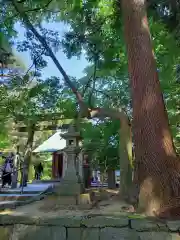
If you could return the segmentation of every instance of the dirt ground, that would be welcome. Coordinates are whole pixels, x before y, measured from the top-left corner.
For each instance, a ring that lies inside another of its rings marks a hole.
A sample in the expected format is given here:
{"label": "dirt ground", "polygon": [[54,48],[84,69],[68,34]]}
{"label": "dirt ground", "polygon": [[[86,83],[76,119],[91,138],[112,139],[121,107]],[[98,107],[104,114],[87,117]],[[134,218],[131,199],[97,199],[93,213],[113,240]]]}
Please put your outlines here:
{"label": "dirt ground", "polygon": [[[119,192],[107,189],[100,191],[98,189],[94,189],[85,195],[86,200],[87,198],[91,202],[85,205],[87,206],[82,208],[82,205],[75,205],[70,204],[65,206],[61,204],[58,197],[56,196],[47,197],[42,200],[29,204],[19,207],[13,210],[6,210],[1,212],[0,214],[16,215],[26,215],[36,217],[44,217],[67,216],[82,216],[92,214],[99,215],[97,214],[104,215],[112,215],[116,216],[121,215],[130,215],[130,213],[134,211],[126,203],[119,200],[118,193]],[[90,193],[93,192],[93,194]]]}

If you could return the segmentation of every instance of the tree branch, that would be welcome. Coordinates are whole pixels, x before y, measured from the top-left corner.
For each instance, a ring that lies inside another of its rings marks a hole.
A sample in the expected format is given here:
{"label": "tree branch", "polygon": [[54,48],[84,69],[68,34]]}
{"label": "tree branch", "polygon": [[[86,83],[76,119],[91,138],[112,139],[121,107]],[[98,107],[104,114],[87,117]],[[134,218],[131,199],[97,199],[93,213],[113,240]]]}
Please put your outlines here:
{"label": "tree branch", "polygon": [[44,54],[45,50],[44,48],[43,51],[37,56],[33,59],[33,62],[27,70],[23,77],[26,77],[29,73],[33,67],[34,65],[35,67],[35,72],[36,70],[35,61],[37,61],[40,57],[41,56]]}
{"label": "tree branch", "polygon": [[96,77],[97,65],[97,59],[95,59],[94,66],[93,81],[92,79],[93,84],[92,89],[90,93],[88,101],[89,105],[90,106],[91,106],[91,102],[94,90],[95,90]]}
{"label": "tree branch", "polygon": [[84,102],[81,95],[73,83],[70,79],[61,65],[57,59],[55,55],[52,50],[47,43],[45,38],[41,35],[38,32],[35,28],[30,21],[28,17],[23,10],[22,6],[14,0],[12,0],[12,3],[15,9],[19,14],[23,21],[26,27],[32,32],[42,45],[47,51],[49,55],[58,69],[59,71],[62,75],[66,84],[67,84],[75,95],[77,99],[81,109],[83,112],[86,111],[86,116],[88,113],[88,108]]}
{"label": "tree branch", "polygon": [[45,38],[39,34],[30,21],[28,17],[23,10],[22,5],[14,0],[11,0],[12,3],[15,9],[19,14],[25,25],[35,36],[46,50],[56,66],[63,77],[65,82],[70,88],[75,95],[80,106],[81,111],[83,111],[83,114],[81,114],[81,117],[86,116],[91,118],[100,117],[108,117],[118,119],[121,121],[126,122],[130,125],[130,122],[128,118],[124,112],[120,110],[112,109],[98,108],[94,108],[90,109],[84,102],[82,96],[76,88],[75,86],[68,76],[56,57],[52,50],[47,43]]}
{"label": "tree branch", "polygon": [[[48,3],[41,7],[32,9],[25,10],[24,13],[37,11],[42,10],[44,11],[52,2],[54,0],[50,0]],[[18,3],[20,3],[19,1]]]}
{"label": "tree branch", "polygon": [[[109,95],[109,94],[100,90],[94,89],[95,92],[98,92],[110,99],[115,102],[118,100],[114,99],[114,97]],[[125,109],[123,107],[122,109],[127,116],[128,116],[128,115]]]}
{"label": "tree branch", "polygon": [[83,90],[81,95],[82,95],[83,98],[87,90],[90,86],[91,80],[92,82],[92,77],[89,77],[89,78]]}
{"label": "tree branch", "polygon": [[100,108],[99,108],[94,108],[90,110],[90,114],[91,118],[105,117],[109,117],[115,119],[119,119],[122,123],[122,121],[128,123],[129,127],[131,125],[130,121],[128,117],[125,113],[125,112],[120,109],[119,110],[117,109]]}

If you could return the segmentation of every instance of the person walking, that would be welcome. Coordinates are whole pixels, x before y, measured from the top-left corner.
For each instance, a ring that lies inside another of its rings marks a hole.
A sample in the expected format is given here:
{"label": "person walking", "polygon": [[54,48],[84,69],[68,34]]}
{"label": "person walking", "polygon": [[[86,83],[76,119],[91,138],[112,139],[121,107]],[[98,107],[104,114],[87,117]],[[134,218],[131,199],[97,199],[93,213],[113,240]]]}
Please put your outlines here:
{"label": "person walking", "polygon": [[38,170],[37,165],[38,164],[34,165],[34,179],[37,180],[38,180]]}
{"label": "person walking", "polygon": [[35,174],[35,178],[36,180],[40,180],[43,173],[43,166],[41,162],[39,164],[34,166]]}

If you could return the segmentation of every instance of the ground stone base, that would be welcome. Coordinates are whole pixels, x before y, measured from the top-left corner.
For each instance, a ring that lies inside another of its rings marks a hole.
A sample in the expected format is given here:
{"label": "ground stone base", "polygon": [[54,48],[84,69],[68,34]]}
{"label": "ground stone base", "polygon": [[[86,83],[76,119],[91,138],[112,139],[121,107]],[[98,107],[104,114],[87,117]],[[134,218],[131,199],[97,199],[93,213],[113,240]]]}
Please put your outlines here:
{"label": "ground stone base", "polygon": [[55,195],[47,196],[45,200],[47,200],[40,206],[40,210],[47,212],[53,210],[51,211],[61,210],[59,209],[74,210],[88,210],[92,208],[92,204],[89,193],[85,194],[81,194],[78,196],[57,196]]}
{"label": "ground stone base", "polygon": [[0,218],[0,240],[38,240],[40,239],[47,240],[110,240],[114,239],[121,240],[180,240],[179,232],[180,226],[180,221],[170,222],[158,222],[157,220],[139,219],[134,219],[126,217],[94,216],[64,217],[48,218],[29,218],[25,216],[14,216],[2,215]]}
{"label": "ground stone base", "polygon": [[16,225],[14,228],[10,227],[0,227],[0,239],[3,240],[37,240],[41,239],[46,240],[75,240],[73,239],[82,240],[109,240],[113,239],[122,240],[180,240],[179,235],[174,233],[156,232],[142,232],[138,233],[133,230],[127,229],[109,228],[107,227],[102,229],[94,228],[68,228],[68,231],[66,232],[67,229],[64,227],[53,226],[49,227],[29,226],[24,225]]}

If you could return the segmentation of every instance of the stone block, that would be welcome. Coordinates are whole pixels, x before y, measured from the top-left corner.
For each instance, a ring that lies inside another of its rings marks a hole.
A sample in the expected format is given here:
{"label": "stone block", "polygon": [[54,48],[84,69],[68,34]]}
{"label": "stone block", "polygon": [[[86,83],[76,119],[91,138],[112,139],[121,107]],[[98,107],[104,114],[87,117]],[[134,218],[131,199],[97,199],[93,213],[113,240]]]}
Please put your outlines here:
{"label": "stone block", "polygon": [[132,220],[131,221],[131,225],[132,229],[134,229],[138,231],[149,231],[147,230],[151,231],[153,230],[158,231],[159,229],[158,223],[157,222],[144,219],[134,219]]}
{"label": "stone block", "polygon": [[120,240],[139,240],[139,237],[136,232],[128,228],[116,228],[106,227],[108,228],[104,228],[100,230],[100,240],[110,240],[112,239],[117,240],[115,239]]}
{"label": "stone block", "polygon": [[92,207],[91,199],[90,198],[90,194],[88,193],[84,194],[80,194],[78,198],[78,208],[82,210],[91,209]]}
{"label": "stone block", "polygon": [[65,240],[81,240],[81,228],[67,228],[67,239]]}
{"label": "stone block", "polygon": [[103,216],[97,216],[85,219],[82,220],[82,224],[88,227],[127,227],[129,223],[129,222],[128,218],[124,217],[117,217],[105,216],[101,215]]}
{"label": "stone block", "polygon": [[88,193],[84,194],[80,194],[79,197],[79,204],[86,205],[87,204],[91,204],[90,194]]}
{"label": "stone block", "polygon": [[39,217],[33,217],[25,215],[21,216],[16,215],[12,216],[13,215],[4,214],[6,215],[1,215],[0,218],[0,225],[12,225],[17,224],[34,225],[38,225],[39,223]]}
{"label": "stone block", "polygon": [[79,227],[81,226],[81,222],[82,218],[81,216],[74,216],[68,217],[58,216],[60,217],[49,218],[45,217],[47,218],[41,218],[39,222],[39,225],[47,226],[51,226],[68,227]]}
{"label": "stone block", "polygon": [[[51,227],[51,237],[48,239],[53,240],[66,240],[66,228],[62,227]],[[39,240],[42,238],[37,239]]]}
{"label": "stone block", "polygon": [[164,222],[165,223],[161,222],[163,223],[159,222],[157,224],[159,228],[159,231],[166,232],[168,232],[168,228],[166,223]]}
{"label": "stone block", "polygon": [[67,240],[99,240],[99,232],[100,232],[99,228],[67,228]]}
{"label": "stone block", "polygon": [[46,240],[52,239],[50,240],[57,240],[61,239],[62,240],[66,240],[66,229],[62,227],[47,227],[35,226],[31,226],[23,225],[19,224],[14,227],[12,237],[11,235],[11,240],[37,240],[41,239]]}
{"label": "stone block", "polygon": [[139,240],[176,240],[176,238],[173,238],[172,234],[171,233],[163,232],[142,232],[140,233],[139,231],[138,235],[139,233]]}
{"label": "stone block", "polygon": [[0,240],[7,240],[11,239],[11,236],[13,231],[13,227],[9,226],[11,227],[5,227],[1,226],[0,229]]}
{"label": "stone block", "polygon": [[167,221],[166,224],[169,230],[172,231],[176,231],[180,230],[180,221]]}
{"label": "stone block", "polygon": [[81,240],[99,240],[100,229],[98,228],[83,228],[81,232]]}

